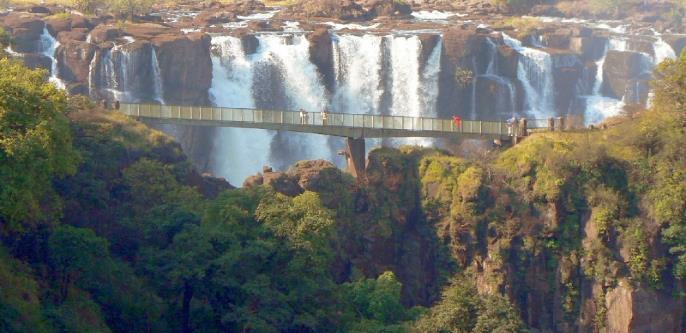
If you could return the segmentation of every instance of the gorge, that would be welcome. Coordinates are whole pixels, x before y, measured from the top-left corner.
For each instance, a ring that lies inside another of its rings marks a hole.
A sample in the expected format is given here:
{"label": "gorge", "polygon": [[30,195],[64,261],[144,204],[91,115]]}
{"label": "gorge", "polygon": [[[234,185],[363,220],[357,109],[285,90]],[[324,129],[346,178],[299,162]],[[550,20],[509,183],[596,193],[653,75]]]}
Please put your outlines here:
{"label": "gorge", "polygon": [[[541,25],[538,30],[522,32],[492,21],[494,28],[454,12],[421,13],[410,19],[360,24],[290,21],[280,16],[278,7],[242,16],[234,22],[219,24],[213,21],[193,22],[193,28],[180,28],[179,17],[194,18],[198,13],[164,12],[165,21],[121,26],[91,21],[76,14],[66,18],[53,19],[25,13],[4,13],[0,21],[16,38],[12,51],[32,59],[36,66],[44,64],[51,70],[52,79],[74,93],[86,94],[97,100],[204,105],[356,113],[451,117],[456,114],[465,119],[504,120],[512,117],[538,119],[563,116],[578,119],[577,126],[590,125],[616,114],[624,104],[647,105],[650,75],[655,64],[679,54],[683,38],[678,35],[661,36],[653,30],[625,26],[618,22],[568,21],[545,17],[528,19]],[[239,129],[203,131],[165,126],[166,130],[177,137],[200,169],[226,178],[236,185],[266,164],[283,170],[297,160],[323,158],[342,166],[344,161],[335,153],[342,148],[342,141],[313,135],[276,133]],[[444,145],[430,140],[402,140],[391,144]],[[456,73],[468,72],[467,82],[459,82]],[[235,156],[245,156],[248,151],[253,157],[249,162]],[[507,34],[521,34],[521,42]]]}

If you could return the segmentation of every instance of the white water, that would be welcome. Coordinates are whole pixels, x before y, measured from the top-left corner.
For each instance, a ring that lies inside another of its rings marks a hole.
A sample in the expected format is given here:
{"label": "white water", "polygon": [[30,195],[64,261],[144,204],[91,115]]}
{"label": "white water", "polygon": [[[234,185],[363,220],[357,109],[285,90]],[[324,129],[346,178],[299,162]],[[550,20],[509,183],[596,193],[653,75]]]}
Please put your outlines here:
{"label": "white water", "polygon": [[[212,37],[212,44],[218,54],[213,54],[212,58],[213,68],[213,76],[210,91],[210,95],[215,105],[219,106],[241,108],[255,108],[255,101],[253,95],[254,63],[244,53],[241,40],[235,37]],[[251,175],[256,173],[265,165],[269,165],[269,149],[274,133],[269,131],[254,129],[220,128],[215,139],[214,152],[215,159],[212,168],[216,174],[225,178],[234,185],[241,185],[244,179]]]}
{"label": "white water", "polygon": [[452,17],[464,17],[469,15],[467,14],[463,14],[452,12],[436,11],[438,10],[429,11],[424,10],[420,11],[414,12],[411,15],[416,19],[420,20],[435,21],[446,20]]}
{"label": "white water", "polygon": [[15,51],[10,47],[12,46],[7,46],[4,50],[6,53],[13,57],[23,57],[25,56],[21,53]]}
{"label": "white water", "polygon": [[518,66],[517,77],[521,82],[525,92],[524,111],[538,119],[544,119],[555,116],[554,93],[553,88],[554,82],[551,56],[546,52],[532,48],[524,47],[521,42],[504,34],[503,36],[506,43],[520,54]]}
{"label": "white water", "polygon": [[42,54],[47,57],[51,59],[51,65],[50,76],[49,81],[54,84],[57,88],[62,89],[66,89],[66,85],[59,77],[59,71],[58,62],[55,56],[56,51],[60,44],[49,32],[46,25],[40,38],[42,49]]}
{"label": "white water", "polygon": [[268,20],[274,17],[274,15],[280,11],[279,9],[275,9],[277,10],[273,10],[265,12],[260,13],[256,13],[249,15],[244,16],[238,15],[237,18],[243,20]]}
{"label": "white water", "polygon": [[[430,54],[423,72],[420,72],[421,65],[420,60],[422,44],[418,36],[386,36],[390,48],[391,62],[392,94],[392,102],[390,114],[396,116],[420,117],[425,116],[430,117],[436,115],[436,108],[438,85],[438,76],[440,69],[441,42],[437,44]],[[394,140],[399,143],[431,146],[434,140],[423,138],[414,138],[403,140]]]}
{"label": "white water", "polygon": [[151,59],[153,74],[153,82],[154,86],[153,88],[154,96],[154,100],[163,105],[166,104],[164,98],[164,94],[163,83],[161,75],[161,72],[155,47],[151,45]]}
{"label": "white water", "polygon": [[609,97],[603,96],[601,90],[604,79],[604,64],[609,50],[626,51],[627,47],[627,40],[612,38],[606,43],[603,55],[596,63],[596,75],[593,86],[592,95],[585,97],[586,105],[586,109],[584,115],[586,125],[597,124],[601,122],[606,118],[618,115],[623,109],[625,105],[624,100],[619,100]]}
{"label": "white water", "polygon": [[361,36],[351,35],[335,36],[333,46],[336,81],[337,85],[332,104],[335,112],[350,113],[379,114],[379,105],[383,92],[381,73],[382,69],[382,37],[370,34]]}
{"label": "white water", "polygon": [[341,24],[333,22],[325,22],[324,24],[329,26],[335,31],[347,29],[352,30],[370,30],[379,28],[381,25],[380,23],[376,23],[371,25],[364,25],[349,23],[351,24]]}
{"label": "white water", "polygon": [[[309,43],[304,36],[267,34],[257,36],[259,44],[256,54],[245,56],[240,39],[232,37],[213,37],[212,43],[219,54],[212,57],[213,65],[213,79],[210,93],[216,105],[221,106],[244,108],[256,108],[256,101],[252,91],[255,84],[268,85],[255,72],[257,68],[273,67],[278,70],[287,100],[285,108],[293,110],[302,109],[311,112],[319,112],[328,107],[324,86],[319,78],[316,68],[309,60]],[[280,146],[274,146],[275,132],[253,129],[222,129],[215,142],[215,156],[219,156],[213,164],[213,170],[216,174],[226,177],[232,184],[240,185],[247,176],[257,173],[263,165],[282,164],[291,164],[301,159],[333,159],[334,155],[329,148],[326,137],[310,134],[289,133],[279,142]],[[275,149],[285,149],[288,161],[275,161],[272,153]]]}
{"label": "white water", "polygon": [[665,60],[669,59],[673,60],[677,58],[675,51],[670,45],[663,40],[661,36],[658,36],[653,46],[655,55],[655,65],[662,63]]}

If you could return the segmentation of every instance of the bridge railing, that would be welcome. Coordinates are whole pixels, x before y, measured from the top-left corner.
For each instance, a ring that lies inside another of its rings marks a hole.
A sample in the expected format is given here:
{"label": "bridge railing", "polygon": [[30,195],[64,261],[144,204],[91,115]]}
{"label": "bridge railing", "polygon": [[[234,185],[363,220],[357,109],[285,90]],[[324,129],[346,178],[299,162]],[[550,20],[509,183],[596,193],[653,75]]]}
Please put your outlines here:
{"label": "bridge railing", "polygon": [[342,127],[351,128],[390,130],[447,132],[474,134],[507,136],[509,132],[507,123],[494,121],[477,121],[465,120],[461,121],[459,126],[451,119],[420,117],[331,113],[327,113],[325,121],[321,112],[306,112],[306,117],[302,117],[299,111],[285,111],[215,107],[177,106],[153,104],[129,104],[121,103],[120,112],[130,116],[149,118],[176,120],[188,120],[266,124],[284,124],[288,125]]}

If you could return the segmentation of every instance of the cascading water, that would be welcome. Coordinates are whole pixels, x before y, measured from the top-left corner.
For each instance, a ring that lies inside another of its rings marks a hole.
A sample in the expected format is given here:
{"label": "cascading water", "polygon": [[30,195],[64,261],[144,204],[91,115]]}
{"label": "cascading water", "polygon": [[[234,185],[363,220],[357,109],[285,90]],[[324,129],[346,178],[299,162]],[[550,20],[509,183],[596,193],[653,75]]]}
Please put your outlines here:
{"label": "cascading water", "polygon": [[163,83],[162,81],[161,72],[157,55],[157,52],[154,46],[151,46],[151,59],[153,74],[153,86],[154,84],[153,91],[154,95],[153,97],[155,101],[161,104],[165,105]]}
{"label": "cascading water", "polygon": [[[210,91],[210,95],[215,105],[224,107],[245,108],[255,108],[255,101],[253,95],[254,65],[252,61],[244,52],[242,42],[239,38],[226,36],[212,37],[213,53],[212,57],[213,71],[213,77]],[[216,174],[227,179],[230,183],[240,185],[244,179],[260,170],[262,166],[269,164],[269,149],[274,133],[269,131],[254,129],[220,128],[214,143],[215,151],[213,164],[213,169]]]}
{"label": "cascading water", "polygon": [[55,56],[56,51],[60,44],[50,33],[46,25],[40,38],[42,53],[51,60],[51,68],[49,81],[53,83],[57,87],[60,89],[66,89],[66,86],[62,80],[58,77],[59,71],[58,62]]}
{"label": "cascading water", "polygon": [[586,125],[596,124],[602,122],[605,118],[615,116],[621,112],[625,105],[624,100],[619,100],[609,97],[603,96],[601,90],[604,79],[604,64],[609,50],[624,51],[627,49],[627,40],[612,38],[605,43],[602,57],[596,63],[596,75],[591,96],[585,96],[586,108],[584,115]]}
{"label": "cascading water", "polygon": [[421,42],[417,36],[388,36],[391,53],[392,89],[392,98],[391,115],[417,117],[421,116],[421,103],[419,95],[420,84],[419,61],[421,49]]}
{"label": "cascading water", "polygon": [[653,46],[654,50],[655,57],[654,57],[656,65],[661,63],[665,60],[670,59],[676,59],[677,57],[676,53],[672,47],[661,38],[659,35]]}
{"label": "cascading water", "polygon": [[332,104],[334,112],[347,113],[379,114],[379,105],[383,91],[383,87],[381,83],[382,59],[382,37],[368,34],[363,36],[349,35],[334,36],[334,66],[337,85]]}
{"label": "cascading water", "polygon": [[429,117],[437,117],[437,103],[439,88],[439,77],[441,69],[442,39],[439,40],[432,51],[427,61],[424,72],[422,74],[422,83],[420,86],[420,101],[423,109],[422,116]]}
{"label": "cascading water", "polygon": [[521,82],[525,92],[524,111],[538,119],[545,119],[555,115],[554,95],[553,88],[554,81],[553,77],[552,60],[551,56],[546,52],[532,48],[524,47],[521,42],[506,35],[503,35],[506,44],[514,49],[520,54],[517,73],[517,77]]}

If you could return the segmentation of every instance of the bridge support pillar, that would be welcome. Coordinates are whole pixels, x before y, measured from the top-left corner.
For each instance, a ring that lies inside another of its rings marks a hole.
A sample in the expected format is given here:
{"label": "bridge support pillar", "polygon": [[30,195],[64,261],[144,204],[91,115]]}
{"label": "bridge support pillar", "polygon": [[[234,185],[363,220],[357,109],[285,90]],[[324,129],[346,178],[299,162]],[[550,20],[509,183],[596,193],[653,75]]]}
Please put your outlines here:
{"label": "bridge support pillar", "polygon": [[348,172],[352,174],[356,178],[359,180],[362,180],[366,178],[366,151],[365,142],[364,138],[357,138],[347,137],[347,145],[346,149],[345,154],[347,161]]}

